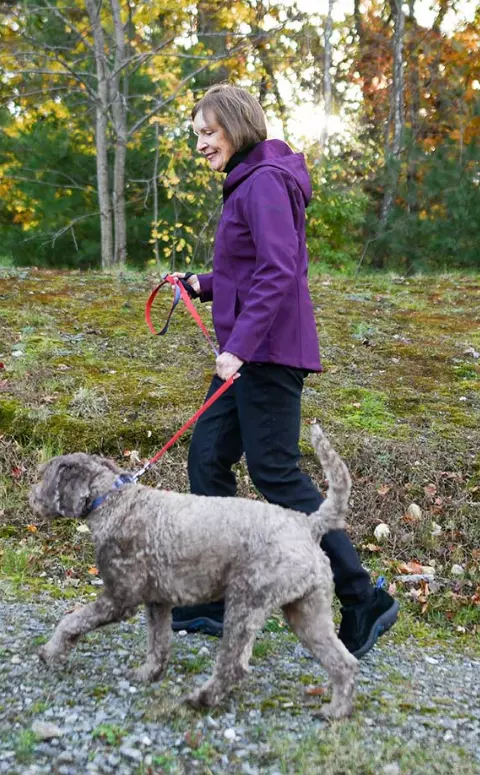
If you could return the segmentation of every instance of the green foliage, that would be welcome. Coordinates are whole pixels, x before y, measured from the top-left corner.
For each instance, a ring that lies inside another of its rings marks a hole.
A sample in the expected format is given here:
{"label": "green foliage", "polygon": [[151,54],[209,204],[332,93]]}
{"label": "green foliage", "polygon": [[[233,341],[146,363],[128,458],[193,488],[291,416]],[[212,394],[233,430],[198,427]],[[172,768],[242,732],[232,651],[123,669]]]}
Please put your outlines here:
{"label": "green foliage", "polygon": [[117,725],[108,723],[102,723],[92,731],[92,739],[99,739],[109,746],[116,747],[120,745],[125,734],[125,730]]}
{"label": "green foliage", "polygon": [[25,729],[20,732],[17,737],[15,743],[15,754],[18,761],[24,764],[28,764],[33,760],[37,741],[37,737],[33,731],[29,729]]}
{"label": "green foliage", "polygon": [[[443,4],[434,30],[423,29],[412,8],[405,25],[405,122],[402,148],[394,164],[387,163],[392,62],[392,27],[388,19],[388,5],[372,4],[335,24],[337,54],[332,69],[333,112],[350,123],[350,136],[332,135],[320,155],[316,146],[308,151],[314,191],[307,222],[308,242],[313,266],[322,271],[333,269],[350,274],[359,264],[408,271],[477,267],[480,217],[478,59],[479,19],[440,34]],[[121,68],[120,92],[127,105],[126,185],[127,259],[135,268],[166,261],[171,270],[208,265],[221,201],[221,177],[213,175],[196,153],[190,131],[190,111],[198,96],[211,84],[226,81],[242,84],[258,97],[268,116],[280,119],[287,134],[296,104],[283,104],[278,80],[289,81],[297,105],[306,98],[318,103],[323,87],[324,20],[318,15],[300,13],[295,5],[251,3],[235,0],[231,8],[209,2],[197,5],[181,0],[174,5],[140,4],[123,20],[127,61]],[[27,0],[22,4],[8,4],[2,15],[6,45],[0,73],[0,233],[2,248],[1,265],[34,265],[87,269],[100,267],[100,232],[95,139],[95,116],[98,99],[92,29],[85,4],[74,0],[68,7],[56,0],[43,5]],[[111,79],[111,105],[106,112],[110,202],[113,192],[117,131],[113,108],[116,83]],[[110,4],[101,4],[100,17],[105,39],[105,64],[111,77],[115,57]],[[385,228],[378,221],[389,173],[399,174],[396,194]]]}
{"label": "green foliage", "polygon": [[465,145],[460,156],[458,146],[448,139],[429,153],[421,153],[417,147],[409,149],[414,158],[411,164],[411,175],[401,177],[396,203],[390,214],[385,232],[373,247],[370,256],[384,255],[383,266],[405,272],[420,271],[447,271],[453,267],[476,269],[480,266],[480,195],[478,173],[480,162],[480,147],[476,141]]}
{"label": "green foliage", "polygon": [[359,185],[350,181],[348,168],[339,161],[327,158],[320,162],[314,162],[310,167],[313,191],[312,200],[308,208],[307,233],[307,240],[311,262],[325,268],[345,272],[351,271],[358,262],[361,249],[361,241],[362,229],[368,205],[368,198]]}

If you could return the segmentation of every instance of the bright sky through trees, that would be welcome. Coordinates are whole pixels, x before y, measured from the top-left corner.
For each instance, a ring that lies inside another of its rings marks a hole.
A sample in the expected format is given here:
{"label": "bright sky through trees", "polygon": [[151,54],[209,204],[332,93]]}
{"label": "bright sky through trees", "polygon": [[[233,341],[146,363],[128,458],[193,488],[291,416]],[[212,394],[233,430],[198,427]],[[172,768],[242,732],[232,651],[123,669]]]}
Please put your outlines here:
{"label": "bright sky through trees", "polygon": [[[319,138],[324,125],[324,113],[321,105],[316,105],[306,99],[302,104],[295,107],[294,114],[288,123],[290,139],[300,147],[309,142]],[[476,0],[459,0],[456,12],[449,11],[446,16],[442,28],[446,33],[461,25],[474,19],[477,4]],[[417,0],[415,7],[416,18],[420,25],[427,28],[431,26],[438,11],[437,4],[427,0]],[[328,0],[296,0],[299,8],[314,15],[324,16],[327,12]],[[333,12],[334,21],[340,21],[353,12],[353,0],[337,0],[334,5]],[[330,133],[347,133],[350,127],[345,119],[337,115],[332,115],[330,121]],[[280,78],[279,82],[282,94],[286,102],[293,102],[292,87],[285,79]],[[279,120],[273,119],[269,121],[270,136],[284,138],[283,128]]]}

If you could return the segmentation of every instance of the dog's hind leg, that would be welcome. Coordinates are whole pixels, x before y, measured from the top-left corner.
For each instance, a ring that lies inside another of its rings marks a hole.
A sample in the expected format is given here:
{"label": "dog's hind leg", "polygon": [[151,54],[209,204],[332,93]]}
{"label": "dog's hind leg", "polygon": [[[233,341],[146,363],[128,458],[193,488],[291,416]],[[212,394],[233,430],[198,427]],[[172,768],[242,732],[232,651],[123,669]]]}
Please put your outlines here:
{"label": "dog's hind leg", "polygon": [[261,629],[265,621],[267,613],[271,608],[259,604],[258,598],[253,602],[243,597],[227,600],[226,605],[223,636],[215,666],[211,677],[188,697],[187,701],[196,708],[205,707],[212,707],[220,704],[236,684],[246,675],[257,631]]}
{"label": "dog's hind leg", "polygon": [[147,655],[146,662],[136,670],[134,672],[134,677],[138,680],[144,682],[149,682],[157,680],[164,671],[170,657],[171,645],[171,606],[154,603],[146,604],[147,632]]}
{"label": "dog's hind leg", "polygon": [[330,602],[321,589],[315,589],[304,597],[283,607],[283,611],[288,622],[303,644],[322,665],[326,670],[332,685],[332,701],[322,707],[321,715],[330,718],[339,718],[351,715],[355,678],[358,668],[358,662],[348,651],[336,635],[333,624]]}
{"label": "dog's hind leg", "polygon": [[62,661],[81,636],[101,626],[127,618],[132,615],[134,609],[125,607],[103,593],[97,600],[67,614],[59,623],[52,637],[38,652],[41,659],[49,664],[57,661]]}

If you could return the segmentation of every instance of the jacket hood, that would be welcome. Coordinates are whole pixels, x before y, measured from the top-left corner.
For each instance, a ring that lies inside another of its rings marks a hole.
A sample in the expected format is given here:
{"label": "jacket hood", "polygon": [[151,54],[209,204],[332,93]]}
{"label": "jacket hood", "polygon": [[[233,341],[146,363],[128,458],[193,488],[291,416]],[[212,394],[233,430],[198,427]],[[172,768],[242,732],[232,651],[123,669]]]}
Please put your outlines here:
{"label": "jacket hood", "polygon": [[294,152],[284,141],[273,139],[258,143],[250,152],[243,161],[236,165],[232,171],[226,177],[223,188],[223,196],[225,201],[237,187],[256,170],[263,167],[273,167],[289,174],[296,182],[304,197],[306,206],[312,197],[312,189],[310,179],[303,154]]}

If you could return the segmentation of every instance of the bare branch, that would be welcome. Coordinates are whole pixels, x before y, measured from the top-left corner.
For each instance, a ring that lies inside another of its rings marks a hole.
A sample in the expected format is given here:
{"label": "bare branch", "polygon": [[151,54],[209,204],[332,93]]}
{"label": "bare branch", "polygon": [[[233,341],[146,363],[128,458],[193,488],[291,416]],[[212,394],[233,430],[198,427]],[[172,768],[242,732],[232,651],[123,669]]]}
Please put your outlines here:
{"label": "bare branch", "polygon": [[91,186],[83,186],[72,184],[56,184],[56,183],[39,180],[35,178],[28,178],[23,176],[13,175],[8,174],[9,180],[13,180],[32,183],[40,185],[54,188],[67,189],[75,189],[85,191],[90,191],[95,190],[93,185]]}
{"label": "bare branch", "polygon": [[159,99],[151,110],[136,122],[128,131],[128,135],[131,136],[146,122],[160,109],[171,103],[178,95],[184,86],[196,76],[204,71],[211,66],[212,62],[219,62],[230,58],[235,54],[239,53],[245,47],[245,43],[242,39],[242,43],[220,56],[211,58],[202,66],[198,68],[181,80],[173,93],[166,99]]}

